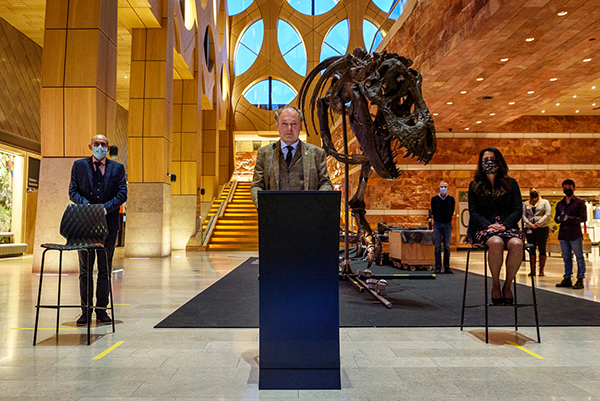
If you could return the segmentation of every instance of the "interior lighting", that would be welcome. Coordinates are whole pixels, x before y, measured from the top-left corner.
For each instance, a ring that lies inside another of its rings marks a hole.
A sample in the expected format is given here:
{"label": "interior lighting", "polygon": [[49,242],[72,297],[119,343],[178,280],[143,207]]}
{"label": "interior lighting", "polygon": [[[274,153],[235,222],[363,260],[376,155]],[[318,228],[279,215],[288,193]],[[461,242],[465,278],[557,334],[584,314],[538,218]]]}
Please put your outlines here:
{"label": "interior lighting", "polygon": [[466,92],[468,91],[462,91],[459,93],[464,94],[468,93]]}
{"label": "interior lighting", "polygon": [[454,103],[452,102],[447,102],[448,105],[452,105]]}
{"label": "interior lighting", "polygon": [[465,127],[465,130],[469,130],[468,126],[466,129]]}
{"label": "interior lighting", "polygon": [[524,41],[529,42],[531,42],[535,40],[535,38],[528,38]]}
{"label": "interior lighting", "polygon": [[556,103],[556,106],[559,106],[560,104],[561,103]]}
{"label": "interior lighting", "polygon": [[564,16],[568,14],[568,12],[566,11],[562,11],[557,14],[559,16]]}
{"label": "interior lighting", "polygon": [[542,110],[541,113],[545,113],[545,110]]}
{"label": "interior lighting", "polygon": [[596,89],[595,85],[594,87],[593,85],[591,89]]}
{"label": "interior lighting", "polygon": [[573,95],[573,98],[577,98],[577,95]]}
{"label": "interior lighting", "polygon": [[509,60],[509,58],[503,58],[499,61],[504,62],[505,62]]}
{"label": "interior lighting", "polygon": [[494,113],[490,113],[490,116],[494,116],[496,114]]}
{"label": "interior lighting", "polygon": [[125,75],[124,78],[127,79],[129,77]]}
{"label": "interior lighting", "polygon": [[576,110],[575,113],[579,113],[579,110]]}
{"label": "interior lighting", "polygon": [[582,60],[584,61],[582,62],[587,62],[591,61],[591,58],[587,58]]}
{"label": "interior lighting", "polygon": [[478,81],[481,81],[485,78],[480,77],[480,78],[475,79]]}
{"label": "interior lighting", "polygon": [[480,121],[476,121],[477,124],[480,124],[482,122]]}
{"label": "interior lighting", "polygon": [[516,104],[514,103],[516,102],[510,102],[507,104],[512,105]]}
{"label": "interior lighting", "polygon": [[596,103],[592,103],[592,106],[596,106]]}
{"label": "interior lighting", "polygon": [[439,114],[437,113],[433,113],[434,116],[437,116]]}
{"label": "interior lighting", "polygon": [[526,93],[531,94],[535,93],[533,92],[535,91],[529,91]]}
{"label": "interior lighting", "polygon": [[556,78],[551,78],[550,81],[555,81],[558,79]]}

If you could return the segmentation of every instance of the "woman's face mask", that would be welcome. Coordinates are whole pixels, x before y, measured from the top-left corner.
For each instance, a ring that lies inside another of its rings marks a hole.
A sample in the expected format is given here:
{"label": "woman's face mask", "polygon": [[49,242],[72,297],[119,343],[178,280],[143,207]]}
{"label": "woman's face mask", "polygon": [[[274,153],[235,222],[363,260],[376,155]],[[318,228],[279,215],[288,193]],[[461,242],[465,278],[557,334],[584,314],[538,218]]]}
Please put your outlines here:
{"label": "woman's face mask", "polygon": [[497,172],[498,168],[498,164],[496,160],[487,160],[482,162],[482,171],[486,174],[491,175],[489,174],[494,174]]}
{"label": "woman's face mask", "polygon": [[537,192],[531,192],[530,196],[531,196],[532,199],[537,199],[539,195]]}

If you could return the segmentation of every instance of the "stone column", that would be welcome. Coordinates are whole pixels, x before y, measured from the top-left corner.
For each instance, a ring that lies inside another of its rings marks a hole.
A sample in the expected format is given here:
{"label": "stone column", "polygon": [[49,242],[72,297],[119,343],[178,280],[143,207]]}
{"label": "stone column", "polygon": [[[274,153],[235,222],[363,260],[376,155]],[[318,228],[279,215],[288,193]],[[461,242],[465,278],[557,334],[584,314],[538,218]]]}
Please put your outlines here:
{"label": "stone column", "polygon": [[[72,164],[77,159],[91,155],[87,145],[95,134],[104,134],[111,140],[115,132],[116,110],[117,2],[113,0],[47,0],[46,8],[41,91],[41,135],[42,154],[36,223],[33,272],[39,271],[42,250],[39,245],[46,242],[65,243],[59,232],[62,214],[69,203],[68,189]],[[63,259],[63,272],[74,272],[79,271],[76,252],[67,252]],[[46,261],[46,272],[56,272],[58,268],[58,252],[49,252]]]}
{"label": "stone column", "polygon": [[174,80],[173,155],[172,170],[177,176],[177,181],[172,186],[172,214],[171,218],[172,230],[172,249],[185,249],[190,237],[196,234],[197,204],[197,198],[201,168],[202,150],[201,112],[201,103],[198,102],[200,81],[196,72],[194,80]]}
{"label": "stone column", "polygon": [[173,139],[173,64],[174,16],[173,1],[162,1],[160,11],[161,28],[139,29],[132,29],[132,51],[128,135],[129,190],[127,213],[127,236],[124,254],[128,257],[158,257],[170,255],[171,249],[171,187],[168,175],[171,171]]}

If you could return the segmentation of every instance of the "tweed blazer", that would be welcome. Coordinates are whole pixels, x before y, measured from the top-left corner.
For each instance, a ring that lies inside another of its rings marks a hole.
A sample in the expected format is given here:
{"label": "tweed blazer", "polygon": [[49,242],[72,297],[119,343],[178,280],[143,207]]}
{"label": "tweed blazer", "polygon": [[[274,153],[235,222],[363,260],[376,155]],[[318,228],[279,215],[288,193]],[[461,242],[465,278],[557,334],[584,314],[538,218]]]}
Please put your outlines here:
{"label": "tweed blazer", "polygon": [[523,223],[525,228],[530,228],[532,224],[537,224],[539,228],[545,227],[549,227],[549,222],[551,211],[551,207],[548,201],[544,199],[540,198],[535,206],[536,210],[534,214],[531,206],[529,200],[524,203],[523,208],[523,213],[522,217]]}
{"label": "tweed blazer", "polygon": [[[303,180],[304,190],[318,190],[329,191],[333,190],[326,164],[327,157],[325,151],[320,147],[300,141],[294,158],[298,157],[297,163],[302,163],[303,167]],[[280,186],[280,171],[279,171],[281,151],[281,142],[280,140],[275,143],[261,147],[258,151],[251,188],[251,196],[255,205],[258,205],[258,192],[262,190],[279,190]]]}

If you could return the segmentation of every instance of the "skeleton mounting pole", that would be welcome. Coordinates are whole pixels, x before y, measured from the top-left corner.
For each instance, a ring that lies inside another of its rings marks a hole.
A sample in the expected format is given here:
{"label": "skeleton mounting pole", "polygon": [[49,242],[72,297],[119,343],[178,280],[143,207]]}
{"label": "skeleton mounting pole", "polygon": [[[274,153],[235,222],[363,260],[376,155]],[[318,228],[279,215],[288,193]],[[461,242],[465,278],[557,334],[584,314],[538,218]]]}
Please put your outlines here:
{"label": "skeleton mounting pole", "polygon": [[[344,172],[345,176],[344,189],[345,222],[345,229],[344,242],[345,242],[343,274],[353,274],[352,270],[350,266],[349,257],[349,222],[350,218],[349,205],[349,200],[348,196],[349,192],[349,164],[344,162]],[[349,155],[348,146],[346,122],[346,109],[345,105],[342,105],[341,109],[344,150],[344,154]]]}

